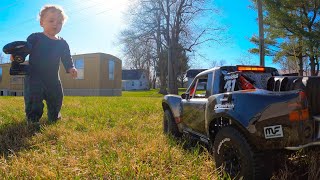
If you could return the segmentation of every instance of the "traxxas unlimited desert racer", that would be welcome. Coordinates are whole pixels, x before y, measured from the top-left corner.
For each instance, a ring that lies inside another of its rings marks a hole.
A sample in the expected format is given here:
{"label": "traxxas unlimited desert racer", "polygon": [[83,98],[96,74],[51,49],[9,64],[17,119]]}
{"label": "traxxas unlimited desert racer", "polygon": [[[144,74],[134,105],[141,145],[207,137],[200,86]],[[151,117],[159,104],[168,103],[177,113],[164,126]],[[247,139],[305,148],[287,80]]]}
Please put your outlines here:
{"label": "traxxas unlimited desert racer", "polygon": [[276,68],[249,66],[225,66],[207,70],[197,75],[186,92],[180,96],[174,95],[166,95],[162,102],[164,113],[164,132],[179,137],[185,134],[196,138],[212,147],[217,167],[224,166],[225,171],[233,178],[256,179],[265,179],[272,174],[266,173],[270,165],[264,158],[267,152],[284,149],[291,150],[298,150],[309,146],[320,145],[320,77],[280,76]]}

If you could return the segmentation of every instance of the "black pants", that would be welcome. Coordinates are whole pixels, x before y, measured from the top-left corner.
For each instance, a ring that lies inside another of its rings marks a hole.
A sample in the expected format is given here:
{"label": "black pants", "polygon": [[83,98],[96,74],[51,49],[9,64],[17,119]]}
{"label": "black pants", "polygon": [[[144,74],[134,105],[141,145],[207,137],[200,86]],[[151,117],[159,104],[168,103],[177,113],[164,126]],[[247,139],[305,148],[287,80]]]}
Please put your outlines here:
{"label": "black pants", "polygon": [[46,101],[47,107],[48,112],[47,113],[49,121],[53,122],[60,118],[60,112],[62,104],[63,97],[63,93],[60,80],[54,81],[51,80],[45,81],[38,78],[33,78],[26,75],[24,85],[24,91],[25,109],[27,120],[31,122],[39,122],[39,120],[43,114],[43,110],[44,106],[43,101],[44,99]]}

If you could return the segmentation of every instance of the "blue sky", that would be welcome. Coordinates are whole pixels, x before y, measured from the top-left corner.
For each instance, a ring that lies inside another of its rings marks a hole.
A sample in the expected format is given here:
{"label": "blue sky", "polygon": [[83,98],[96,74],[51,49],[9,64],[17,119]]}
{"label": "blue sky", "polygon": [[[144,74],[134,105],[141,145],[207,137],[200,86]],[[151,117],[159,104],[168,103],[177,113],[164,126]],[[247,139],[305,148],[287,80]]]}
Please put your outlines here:
{"label": "blue sky", "polygon": [[[10,41],[25,40],[32,32],[42,32],[37,16],[42,6],[46,4],[59,4],[64,8],[69,18],[59,35],[66,39],[69,44],[72,54],[76,54],[100,52],[111,54],[122,58],[123,55],[117,42],[118,34],[128,23],[125,19],[123,12],[131,10],[127,9],[130,0],[68,0],[0,0],[0,20],[1,24],[0,33],[0,48]],[[219,61],[221,60],[225,61],[226,65],[233,65],[237,64],[237,59],[242,58],[247,58],[251,63],[259,64],[259,57],[248,53],[248,49],[255,46],[249,42],[249,38],[254,34],[258,34],[257,12],[248,7],[252,4],[251,0],[236,0],[238,1],[215,0],[214,5],[219,11],[219,15],[214,15],[218,24],[227,28],[225,32],[228,37],[228,41],[222,44],[214,44],[199,48],[199,53],[206,58],[198,56],[193,60],[191,64],[193,68],[210,68],[213,60]],[[275,66],[268,57],[266,61],[266,66]]]}
{"label": "blue sky", "polygon": [[[207,68],[207,66],[210,66],[210,60],[218,61],[223,60],[228,65],[234,65],[239,64],[237,59],[245,59],[255,65],[259,65],[260,63],[259,56],[251,54],[247,51],[251,48],[256,47],[249,40],[252,35],[258,35],[258,27],[257,12],[253,9],[249,7],[253,5],[251,0],[238,0],[234,1],[228,0],[215,0],[214,5],[218,10],[219,15],[216,15],[217,24],[226,28],[225,36],[228,38],[227,42],[220,44],[215,44],[208,48],[204,48],[203,52],[205,57],[210,59],[199,63],[196,62],[194,66],[199,66],[199,68]],[[266,66],[271,66],[276,67],[279,65],[272,63],[272,59],[266,56],[265,63]]]}

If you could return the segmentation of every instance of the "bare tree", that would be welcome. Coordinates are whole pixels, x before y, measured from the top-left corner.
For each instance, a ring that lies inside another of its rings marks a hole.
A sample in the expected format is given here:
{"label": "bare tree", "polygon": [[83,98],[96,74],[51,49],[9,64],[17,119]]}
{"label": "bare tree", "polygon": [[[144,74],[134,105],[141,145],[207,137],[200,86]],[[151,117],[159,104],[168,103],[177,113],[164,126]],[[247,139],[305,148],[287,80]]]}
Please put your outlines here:
{"label": "bare tree", "polygon": [[253,57],[248,54],[243,54],[238,58],[237,57],[236,62],[242,65],[258,65],[258,63],[255,63],[252,58]]}
{"label": "bare tree", "polygon": [[[193,31],[195,27],[191,26],[197,24],[198,17],[208,12],[212,13],[215,11],[211,8],[203,8],[205,3],[209,1],[201,0],[164,0],[166,1],[157,0],[160,8],[165,20],[163,21],[165,22],[164,37],[166,41],[166,46],[168,49],[168,86],[170,94],[177,94],[178,90],[176,78],[179,73],[177,71],[178,61],[176,60],[179,53],[184,50],[192,51],[194,47],[205,42],[214,40],[214,37],[210,36],[206,36],[217,30],[222,30],[220,29],[213,29],[208,26],[198,31]],[[182,44],[183,49],[179,48]]]}
{"label": "bare tree", "polygon": [[[138,9],[132,14],[132,22],[128,29],[133,32],[131,35],[125,34],[124,39],[129,38],[134,38],[152,47],[150,53],[153,58],[153,64],[156,71],[160,78],[160,89],[161,93],[165,93],[166,82],[170,93],[178,94],[177,77],[181,73],[178,67],[181,66],[181,60],[179,60],[179,53],[195,51],[195,47],[204,43],[216,40],[215,32],[222,29],[220,28],[211,28],[212,24],[205,26],[199,26],[200,22],[198,18],[205,14],[208,16],[215,12],[212,8],[202,8],[205,7],[211,7],[207,4],[211,0],[142,0],[136,5],[135,9]],[[136,50],[142,51],[142,50],[136,47]]]}
{"label": "bare tree", "polygon": [[160,93],[165,94],[167,93],[166,88],[166,69],[162,68],[167,66],[166,57],[163,51],[164,50],[162,42],[163,37],[162,35],[163,31],[162,22],[163,18],[161,16],[160,9],[156,8],[157,2],[152,0],[150,1],[142,1],[137,4],[134,4],[135,8],[133,8],[135,11],[131,13],[128,18],[131,22],[128,28],[121,33],[121,37],[120,41],[123,45],[123,50],[126,60],[126,64],[134,68],[138,68],[137,64],[145,66],[147,61],[148,66],[148,70],[152,76],[153,87],[155,87],[155,83],[158,75],[160,82]]}

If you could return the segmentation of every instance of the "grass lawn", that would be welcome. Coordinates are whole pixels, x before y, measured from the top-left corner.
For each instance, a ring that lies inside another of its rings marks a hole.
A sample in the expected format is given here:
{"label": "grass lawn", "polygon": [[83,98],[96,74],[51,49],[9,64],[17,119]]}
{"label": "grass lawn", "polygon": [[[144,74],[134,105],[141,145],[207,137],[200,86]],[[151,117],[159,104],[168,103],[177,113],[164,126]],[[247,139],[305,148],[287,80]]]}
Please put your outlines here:
{"label": "grass lawn", "polygon": [[[41,122],[42,127],[40,132],[35,133],[27,127],[24,118],[24,106],[23,97],[0,97],[0,178],[5,179],[137,179],[217,179],[213,158],[207,150],[198,146],[190,146],[185,149],[187,143],[179,142],[162,134],[162,113],[161,103],[162,97],[157,90],[143,91],[123,92],[123,96],[119,97],[65,97],[62,110],[63,119],[57,123],[52,125],[47,124],[46,108]],[[311,179],[320,179],[319,148],[306,155],[301,156],[299,151],[290,161],[283,162],[284,168],[279,170],[273,179],[294,179],[301,176]],[[185,91],[181,90],[179,94]]]}
{"label": "grass lawn", "polygon": [[123,92],[123,97],[65,97],[62,110],[63,119],[54,125],[47,125],[46,110],[41,121],[42,125],[41,132],[34,133],[25,126],[23,97],[0,97],[0,177],[5,179],[22,178],[26,179],[35,178],[47,179],[100,178],[113,179],[117,178],[126,179],[148,179],[152,178],[161,179],[211,179],[215,178],[214,162],[208,152],[199,147],[184,149],[182,145],[162,134],[162,120],[161,97],[156,91],[140,92]]}
{"label": "grass lawn", "polygon": [[159,89],[153,89],[149,90],[146,91],[144,90],[128,91],[122,91],[122,97],[159,97],[157,98],[163,97],[163,95],[158,93],[159,91]]}
{"label": "grass lawn", "polygon": [[[158,93],[159,91],[159,89],[150,89],[152,90],[142,91],[138,91],[140,90],[134,91],[122,91],[122,96],[125,97],[163,97],[163,95]],[[179,88],[178,91],[180,95],[186,91],[186,88]]]}

